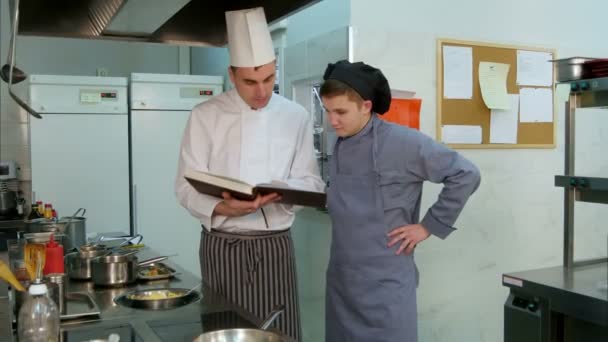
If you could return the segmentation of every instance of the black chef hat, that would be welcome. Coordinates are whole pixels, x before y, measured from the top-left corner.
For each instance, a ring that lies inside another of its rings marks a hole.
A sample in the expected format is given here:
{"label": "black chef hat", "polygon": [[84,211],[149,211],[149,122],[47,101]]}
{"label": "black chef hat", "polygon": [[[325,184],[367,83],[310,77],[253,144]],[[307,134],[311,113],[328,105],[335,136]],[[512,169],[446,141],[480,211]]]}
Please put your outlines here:
{"label": "black chef hat", "polygon": [[352,88],[365,100],[370,100],[372,103],[372,111],[379,114],[383,114],[389,110],[391,99],[391,93],[389,84],[387,80],[380,70],[373,67],[362,62],[358,62],[352,63],[346,60],[342,60],[335,63],[328,64],[323,77],[324,80],[332,79],[340,81],[346,84]]}

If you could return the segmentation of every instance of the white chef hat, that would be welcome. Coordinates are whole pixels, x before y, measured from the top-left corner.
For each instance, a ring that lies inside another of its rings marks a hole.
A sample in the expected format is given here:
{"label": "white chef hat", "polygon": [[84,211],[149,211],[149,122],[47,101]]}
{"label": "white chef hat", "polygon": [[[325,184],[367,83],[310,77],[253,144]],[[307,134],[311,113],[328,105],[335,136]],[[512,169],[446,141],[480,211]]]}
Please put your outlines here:
{"label": "white chef hat", "polygon": [[230,65],[236,67],[254,67],[266,64],[272,62],[275,58],[274,50],[271,37],[265,15],[262,6],[257,8],[233,11],[229,11],[225,12],[227,27],[228,46],[230,55]]}

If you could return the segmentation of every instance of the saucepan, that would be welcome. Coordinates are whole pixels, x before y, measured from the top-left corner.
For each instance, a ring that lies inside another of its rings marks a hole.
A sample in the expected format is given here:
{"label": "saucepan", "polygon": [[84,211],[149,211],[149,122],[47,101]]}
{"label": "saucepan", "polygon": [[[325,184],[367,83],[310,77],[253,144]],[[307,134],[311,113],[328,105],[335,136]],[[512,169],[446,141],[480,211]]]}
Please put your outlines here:
{"label": "saucepan", "polygon": [[139,262],[136,255],[137,251],[131,251],[126,253],[114,253],[107,255],[97,257],[91,260],[91,277],[94,284],[100,286],[120,286],[132,283],[136,281],[138,267],[152,263],[158,262],[167,259],[167,256],[163,256],[154,258]]}
{"label": "saucepan", "polygon": [[71,279],[84,280],[90,280],[92,275],[91,266],[91,260],[100,256],[107,255],[109,252],[105,245],[86,244],[79,247],[77,251],[66,254],[65,259],[66,273]]}
{"label": "saucepan", "polygon": [[262,324],[259,329],[244,328],[228,329],[213,331],[204,333],[197,337],[193,342],[248,342],[252,341],[269,342],[282,342],[285,340],[279,334],[266,330],[273,322],[284,310],[286,306],[282,305],[274,309],[268,316],[266,320]]}

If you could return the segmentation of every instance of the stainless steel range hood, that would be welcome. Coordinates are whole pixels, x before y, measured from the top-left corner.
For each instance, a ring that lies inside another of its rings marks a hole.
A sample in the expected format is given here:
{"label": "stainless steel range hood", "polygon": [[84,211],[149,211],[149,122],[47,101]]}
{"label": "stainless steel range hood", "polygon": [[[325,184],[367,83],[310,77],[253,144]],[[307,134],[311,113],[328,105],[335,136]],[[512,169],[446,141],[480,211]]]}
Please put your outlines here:
{"label": "stainless steel range hood", "polygon": [[205,46],[222,46],[226,44],[226,28],[224,11],[264,6],[269,25],[321,0],[219,0],[214,1],[202,0],[57,0],[53,1],[43,0],[20,0],[20,13],[18,34],[23,35],[80,38],[125,40]]}

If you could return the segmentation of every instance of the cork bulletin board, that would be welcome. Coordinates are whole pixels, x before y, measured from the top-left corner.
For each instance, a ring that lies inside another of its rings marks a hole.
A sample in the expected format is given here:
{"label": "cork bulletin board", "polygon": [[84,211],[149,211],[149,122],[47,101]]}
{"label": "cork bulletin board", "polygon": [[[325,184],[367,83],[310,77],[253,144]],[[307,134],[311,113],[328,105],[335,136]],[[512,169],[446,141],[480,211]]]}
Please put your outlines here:
{"label": "cork bulletin board", "polygon": [[[509,64],[510,66],[507,77],[507,94],[520,94],[520,89],[525,87],[517,85],[517,51],[530,51],[550,53],[555,60],[555,50],[527,47],[503,45],[455,40],[438,39],[437,44],[437,117],[436,124],[437,140],[442,142],[442,126],[447,125],[472,125],[481,127],[481,144],[476,143],[470,144],[447,144],[453,148],[489,148],[506,149],[523,148],[556,148],[556,121],[555,104],[552,111],[553,121],[547,122],[517,122],[517,138],[515,144],[500,144],[490,143],[490,115],[491,111],[484,102],[481,92],[478,72],[480,62],[489,62]],[[444,77],[443,46],[471,47],[472,51],[473,88],[471,99],[456,99],[444,98]],[[550,88],[553,100],[555,95],[553,86],[548,87],[538,86],[524,86],[531,88]]]}

